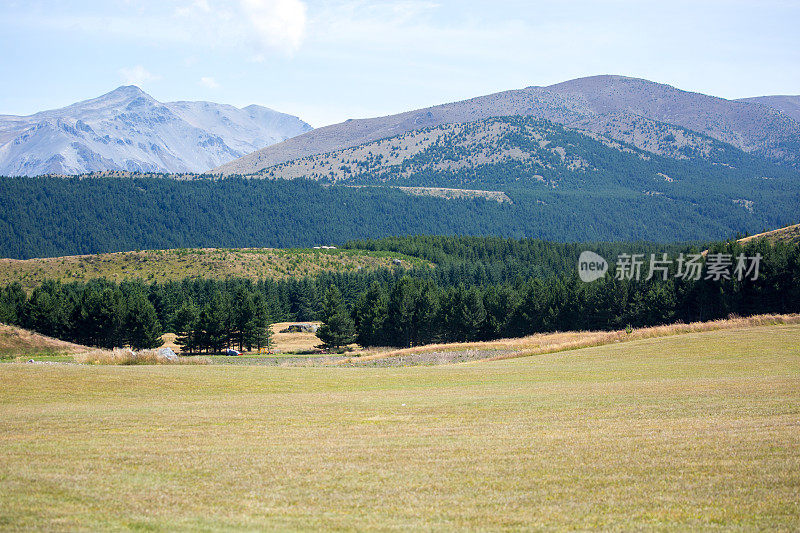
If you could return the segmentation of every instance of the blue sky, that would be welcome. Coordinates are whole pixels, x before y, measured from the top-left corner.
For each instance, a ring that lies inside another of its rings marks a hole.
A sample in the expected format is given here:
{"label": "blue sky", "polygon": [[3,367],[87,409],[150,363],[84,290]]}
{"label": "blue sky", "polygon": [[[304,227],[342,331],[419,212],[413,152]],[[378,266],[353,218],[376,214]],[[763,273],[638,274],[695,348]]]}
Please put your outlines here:
{"label": "blue sky", "polygon": [[297,115],[316,127],[350,118],[382,115],[529,85],[546,85],[582,76],[609,73],[641,77],[683,88],[729,98],[769,94],[800,94],[800,1],[708,0],[658,2],[625,0],[587,1],[499,1],[399,0],[377,1],[341,0],[1,0],[0,5],[0,114],[27,114],[96,96],[123,84],[136,84],[161,101],[201,99],[243,106],[253,102]]}

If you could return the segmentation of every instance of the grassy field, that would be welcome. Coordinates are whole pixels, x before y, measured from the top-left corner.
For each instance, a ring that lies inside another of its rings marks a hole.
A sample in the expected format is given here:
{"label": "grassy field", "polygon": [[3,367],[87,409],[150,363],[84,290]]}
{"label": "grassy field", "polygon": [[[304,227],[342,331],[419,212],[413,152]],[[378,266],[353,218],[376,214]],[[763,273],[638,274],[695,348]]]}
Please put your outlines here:
{"label": "grassy field", "polygon": [[216,366],[160,366],[0,365],[0,529],[256,530],[261,529],[473,529],[492,530],[601,528],[606,530],[765,529],[798,530],[800,517],[800,325],[792,324],[689,333],[500,361],[413,368],[303,368]]}
{"label": "grassy field", "polygon": [[395,268],[394,259],[399,259],[401,268],[428,265],[425,261],[395,253],[336,249],[181,249],[123,252],[104,254],[21,260],[0,259],[0,286],[17,281],[30,290],[45,280],[51,279],[65,282],[104,278],[114,281],[139,280],[160,282],[195,277],[214,279],[241,277],[257,280],[310,276],[328,271],[345,272],[362,269]]}
{"label": "grassy field", "polygon": [[[463,351],[479,351],[486,354],[486,360],[509,359],[554,353],[581,348],[593,347],[645,339],[719,330],[747,328],[756,326],[800,324],[800,314],[765,314],[746,317],[733,317],[705,322],[679,323],[626,330],[598,331],[570,331],[533,334],[525,337],[501,339],[490,341],[423,345],[409,348],[395,349],[377,348],[363,351],[351,360],[363,362],[376,361],[435,352],[455,353]],[[344,360],[342,364],[348,364],[350,360]]]}

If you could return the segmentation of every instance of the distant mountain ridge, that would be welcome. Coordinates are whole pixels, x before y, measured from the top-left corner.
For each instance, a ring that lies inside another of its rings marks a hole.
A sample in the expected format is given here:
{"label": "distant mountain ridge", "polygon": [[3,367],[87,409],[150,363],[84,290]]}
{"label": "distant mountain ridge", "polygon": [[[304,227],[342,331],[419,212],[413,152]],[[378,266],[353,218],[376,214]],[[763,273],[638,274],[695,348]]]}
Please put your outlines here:
{"label": "distant mountain ridge", "polygon": [[741,102],[756,103],[770,107],[783,113],[787,116],[799,122],[800,122],[800,95],[773,95],[771,96],[764,96],[740,99]]}
{"label": "distant mountain ridge", "polygon": [[[598,181],[592,177],[599,171],[620,175],[630,173],[631,166],[637,166],[641,175],[660,182],[691,179],[696,165],[666,168],[665,164],[691,160],[731,169],[735,166],[742,171],[741,151],[711,138],[676,126],[650,122],[641,133],[654,132],[661,138],[671,138],[656,147],[668,160],[604,136],[575,130],[543,119],[516,116],[512,117],[495,117],[467,123],[448,124],[415,130],[395,136],[337,151],[303,157],[264,169],[251,176],[286,179],[307,178],[329,183],[354,184],[400,184],[416,186],[454,187],[512,186],[547,184],[554,187],[589,180],[588,188]],[[749,177],[769,172],[773,165],[767,163],[750,171]],[[632,184],[630,176],[625,184]],[[652,130],[657,124],[662,129]]]}
{"label": "distant mountain ridge", "polygon": [[501,116],[528,116],[543,119],[624,142],[657,155],[670,155],[661,148],[672,139],[661,135],[665,123],[704,135],[774,161],[795,165],[800,164],[800,122],[792,115],[763,102],[737,101],[684,91],[671,86],[623,76],[592,76],[545,87],[528,87],[384,117],[354,120],[324,127],[263,149],[221,166],[213,171],[222,174],[248,174],[301,158],[346,149],[428,127],[465,123]]}
{"label": "distant mountain ridge", "polygon": [[136,86],[124,86],[104,95],[59,109],[40,112],[29,116],[0,115],[0,175],[76,174],[95,171],[116,170],[155,172],[203,172],[254,151],[311,130],[309,125],[296,117],[256,105],[240,109],[233,106],[208,102],[180,102],[160,103]]}

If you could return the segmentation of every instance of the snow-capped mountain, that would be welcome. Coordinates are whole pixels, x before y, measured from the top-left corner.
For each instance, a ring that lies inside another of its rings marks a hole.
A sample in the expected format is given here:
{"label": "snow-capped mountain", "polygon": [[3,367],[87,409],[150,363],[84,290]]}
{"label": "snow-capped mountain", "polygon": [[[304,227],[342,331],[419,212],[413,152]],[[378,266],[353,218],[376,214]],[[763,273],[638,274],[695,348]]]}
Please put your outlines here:
{"label": "snow-capped mountain", "polygon": [[241,109],[228,105],[205,102],[180,102],[160,103],[136,86],[123,86],[105,95],[55,110],[45,111],[28,116],[0,115],[0,175],[74,174],[102,170],[117,170],[163,172],[204,172],[252,152],[311,130],[309,125],[296,117],[254,105]]}

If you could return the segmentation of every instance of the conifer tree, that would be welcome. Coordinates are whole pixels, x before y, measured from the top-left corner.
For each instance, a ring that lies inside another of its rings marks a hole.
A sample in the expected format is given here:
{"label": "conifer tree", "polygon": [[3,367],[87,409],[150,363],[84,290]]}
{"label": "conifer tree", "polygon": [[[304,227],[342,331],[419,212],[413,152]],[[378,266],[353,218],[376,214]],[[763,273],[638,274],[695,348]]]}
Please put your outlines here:
{"label": "conifer tree", "polygon": [[134,350],[156,348],[163,344],[161,326],[157,318],[155,309],[145,295],[140,292],[134,292],[129,298],[127,304],[127,312],[123,327],[128,345],[129,343]]}
{"label": "conifer tree", "polygon": [[20,324],[22,319],[22,315],[25,303],[27,298],[24,290],[19,282],[15,282],[1,289],[0,292],[0,322],[8,324]]}
{"label": "conifer tree", "polygon": [[232,310],[232,333],[235,337],[239,350],[243,349],[245,345],[250,346],[250,340],[254,335],[254,329],[258,326],[255,319],[256,309],[252,293],[242,286],[236,289],[234,300],[234,307]]}
{"label": "conifer tree", "polygon": [[215,288],[211,295],[209,302],[205,305],[199,316],[198,327],[200,346],[214,352],[221,352],[223,348],[227,345],[230,339],[229,318],[227,303],[223,297],[219,288]]}
{"label": "conifer tree", "polygon": [[198,348],[198,337],[197,333],[200,311],[191,299],[182,304],[173,317],[172,321],[177,344],[181,346],[181,350],[190,353],[194,351]]}
{"label": "conifer tree", "polygon": [[337,349],[355,342],[355,328],[351,317],[345,305],[342,300],[340,291],[333,285],[326,293],[324,302],[323,315],[323,323],[317,331],[317,335],[323,342],[323,347],[327,349]]}
{"label": "conifer tree", "polygon": [[387,316],[388,296],[384,287],[377,281],[371,285],[367,291],[360,296],[353,312],[353,316],[357,331],[356,341],[362,346],[376,346],[388,344],[386,338],[385,324]]}
{"label": "conifer tree", "polygon": [[259,350],[266,347],[269,352],[272,348],[272,339],[271,324],[272,322],[271,313],[265,297],[260,291],[254,295],[253,299],[254,313],[248,328],[249,334],[247,341],[248,346],[254,346]]}

